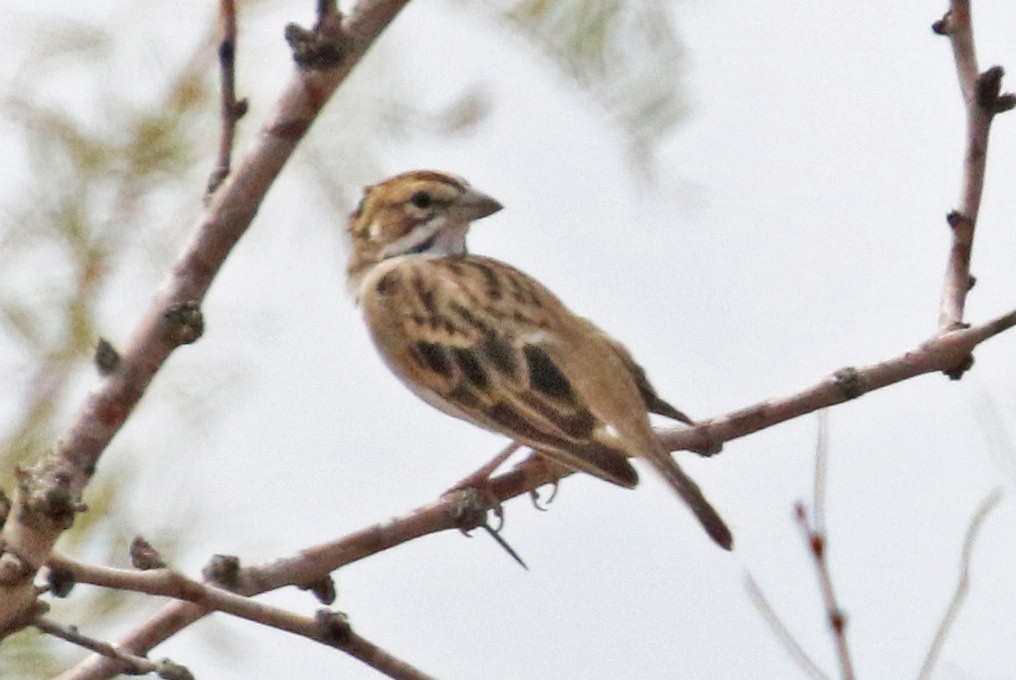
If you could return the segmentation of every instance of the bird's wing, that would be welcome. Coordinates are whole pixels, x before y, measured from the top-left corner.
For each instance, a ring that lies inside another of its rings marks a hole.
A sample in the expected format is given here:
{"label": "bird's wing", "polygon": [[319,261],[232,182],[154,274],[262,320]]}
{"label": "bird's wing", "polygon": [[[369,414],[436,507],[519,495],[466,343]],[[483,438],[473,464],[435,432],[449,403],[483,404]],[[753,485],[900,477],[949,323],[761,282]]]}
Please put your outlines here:
{"label": "bird's wing", "polygon": [[648,411],[682,422],[689,425],[694,425],[694,421],[684,413],[673,406],[660,397],[648,379],[643,368],[638,364],[627,349],[620,343],[614,339],[604,335],[611,345],[635,383]]}
{"label": "bird's wing", "polygon": [[539,450],[566,465],[628,488],[637,485],[638,475],[626,457],[638,453],[591,404],[589,392],[576,386],[590,367],[580,368],[587,352],[580,339],[564,337],[577,330],[568,324],[582,321],[567,311],[556,297],[531,278],[499,261],[471,256],[438,259],[408,258],[395,264],[383,263],[361,290],[361,303],[376,343],[393,371],[423,399],[447,412],[503,434]]}

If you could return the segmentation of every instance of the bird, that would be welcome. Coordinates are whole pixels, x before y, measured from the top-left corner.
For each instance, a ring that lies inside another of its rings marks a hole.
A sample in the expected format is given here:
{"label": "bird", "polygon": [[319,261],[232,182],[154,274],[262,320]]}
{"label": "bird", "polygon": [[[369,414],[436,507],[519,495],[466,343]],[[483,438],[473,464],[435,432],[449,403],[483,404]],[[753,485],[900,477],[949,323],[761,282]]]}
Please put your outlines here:
{"label": "bird", "polygon": [[644,458],[689,507],[714,542],[730,551],[733,536],[722,518],[654,435],[649,418],[650,411],[693,426],[693,421],[660,397],[626,347],[586,319],[573,313],[554,294],[535,279],[503,261],[467,252],[466,237],[472,223],[502,210],[502,204],[456,175],[432,170],[416,170],[397,175],[365,188],[348,226],[347,283],[379,353],[390,370],[417,396],[445,413],[509,437],[568,469],[585,472],[624,488],[634,488],[640,480],[628,457]]}

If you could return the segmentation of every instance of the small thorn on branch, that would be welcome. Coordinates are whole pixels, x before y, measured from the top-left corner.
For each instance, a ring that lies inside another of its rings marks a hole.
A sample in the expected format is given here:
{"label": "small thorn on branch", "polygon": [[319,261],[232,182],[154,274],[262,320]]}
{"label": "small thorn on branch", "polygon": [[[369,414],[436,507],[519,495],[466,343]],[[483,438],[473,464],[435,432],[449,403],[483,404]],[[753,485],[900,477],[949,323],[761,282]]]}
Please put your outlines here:
{"label": "small thorn on branch", "polygon": [[326,640],[340,644],[348,644],[352,638],[352,629],[348,615],[342,612],[336,612],[322,608],[315,613],[315,622],[320,628],[322,638]]}
{"label": "small thorn on branch", "polygon": [[234,591],[239,587],[240,567],[239,557],[227,555],[214,555],[208,564],[202,570],[203,577],[214,584],[227,590]]}
{"label": "small thorn on branch", "polygon": [[286,26],[284,36],[292,51],[294,60],[300,68],[313,70],[327,70],[337,67],[342,61],[346,53],[346,36],[342,24],[342,17],[335,0],[317,0],[317,19],[312,31],[291,23]]}
{"label": "small thorn on branch", "polygon": [[[972,368],[975,362],[973,354],[968,354],[963,359],[956,367],[947,370],[942,372],[951,380],[954,381],[960,380],[966,372]],[[969,327],[969,324],[963,324],[963,327]]]}
{"label": "small thorn on branch", "polygon": [[845,614],[842,610],[836,609],[829,612],[829,619],[830,625],[836,635],[842,635],[846,627],[847,618]]}
{"label": "small thorn on branch", "polygon": [[816,559],[823,559],[825,551],[825,540],[823,536],[817,532],[811,531],[809,539],[809,545],[812,552]]}
{"label": "small thorn on branch", "polygon": [[979,106],[986,110],[994,112],[998,100],[1001,92],[1001,83],[1004,73],[1004,69],[1000,66],[993,66],[980,74],[976,82],[975,89],[976,100]]}
{"label": "small thorn on branch", "polygon": [[96,348],[94,357],[94,361],[98,371],[101,376],[107,376],[115,372],[120,362],[120,355],[112,344],[104,338],[99,338]]}
{"label": "small thorn on branch", "polygon": [[948,226],[954,230],[961,228],[973,228],[973,221],[967,216],[958,211],[949,211],[946,217]]}
{"label": "small thorn on branch", "polygon": [[317,16],[317,22],[316,27],[319,28],[324,24],[334,18],[342,18],[336,0],[317,0],[317,6],[316,10]]}
{"label": "small thorn on branch", "polygon": [[932,31],[937,34],[943,36],[949,36],[952,32],[951,11],[947,11],[941,19],[935,21],[931,26]]}
{"label": "small thorn on branch", "polygon": [[75,577],[72,571],[63,567],[51,567],[48,572],[47,577],[47,581],[51,594],[58,598],[64,598],[68,596],[76,583]]}
{"label": "small thorn on branch", "polygon": [[315,30],[308,30],[292,23],[286,26],[284,36],[291,49],[294,60],[299,67],[311,70],[327,70],[337,67],[342,61],[345,51],[345,47],[342,40],[319,32]]}
{"label": "small thorn on branch", "polygon": [[155,664],[155,671],[161,680],[195,680],[194,675],[186,667],[176,663],[167,658],[165,658]]}
{"label": "small thorn on branch", "polygon": [[999,114],[1013,109],[1016,105],[1016,95],[1009,93],[1004,93],[996,97],[992,112],[994,114]]}
{"label": "small thorn on branch", "polygon": [[310,591],[320,603],[331,605],[335,600],[337,596],[334,580],[328,575],[316,581],[298,586],[301,590]]}
{"label": "small thorn on branch", "polygon": [[129,549],[129,553],[131,564],[135,569],[142,570],[148,570],[164,568],[168,565],[162,557],[158,550],[153,547],[148,541],[138,534],[132,541]]}
{"label": "small thorn on branch", "polygon": [[203,315],[197,302],[190,301],[175,305],[164,314],[163,319],[168,338],[177,345],[191,344],[199,339],[204,331],[204,324]]}

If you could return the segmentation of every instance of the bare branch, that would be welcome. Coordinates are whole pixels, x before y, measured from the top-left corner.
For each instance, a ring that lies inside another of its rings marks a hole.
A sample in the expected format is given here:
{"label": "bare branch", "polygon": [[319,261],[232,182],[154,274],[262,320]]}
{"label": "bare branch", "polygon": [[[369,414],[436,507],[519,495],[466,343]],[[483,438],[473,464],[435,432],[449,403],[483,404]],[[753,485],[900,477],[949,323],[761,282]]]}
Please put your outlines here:
{"label": "bare branch", "polygon": [[795,516],[813,559],[817,574],[823,601],[826,610],[828,622],[833,634],[841,669],[841,677],[845,680],[853,680],[855,677],[846,637],[847,618],[836,598],[832,579],[826,558],[826,536],[816,530],[808,520],[806,509],[802,502],[795,505]]}
{"label": "bare branch", "polygon": [[74,627],[66,627],[46,618],[40,617],[34,620],[32,625],[41,631],[62,639],[106,657],[117,661],[123,669],[124,674],[141,675],[152,673],[158,673],[170,665],[181,668],[168,660],[153,662],[144,657],[127,653],[111,644],[87,636],[81,633]]}
{"label": "bare branch", "polygon": [[218,154],[216,165],[209,179],[206,191],[206,197],[211,197],[229,174],[231,169],[231,159],[235,135],[236,124],[247,112],[247,99],[236,100],[235,87],[235,60],[237,44],[237,33],[235,0],[220,0],[220,12],[223,36],[218,49],[218,54],[220,65],[220,113],[221,127]]}
{"label": "bare branch", "polygon": [[[813,519],[809,521],[807,508],[803,502],[797,502],[794,506],[794,515],[805,539],[814,563],[828,622],[833,633],[843,680],[851,680],[855,677],[846,638],[846,617],[836,600],[832,579],[826,558],[827,541],[824,526],[824,513],[826,469],[828,461],[828,443],[827,420],[822,412],[816,451],[816,463],[813,505]],[[752,600],[781,642],[801,668],[814,677],[827,678],[801,647],[777,615],[753,579],[747,575],[747,586]]]}
{"label": "bare branch", "polygon": [[815,470],[813,490],[813,518],[815,530],[821,534],[825,534],[825,507],[829,441],[828,428],[829,415],[826,409],[818,412],[818,431],[815,456]]}
{"label": "bare branch", "polygon": [[979,326],[943,333],[913,349],[879,363],[856,368],[852,367],[841,369],[816,384],[784,397],[775,398],[704,421],[691,428],[663,428],[656,431],[667,450],[691,450],[695,451],[715,449],[719,443],[738,438],[810,412],[859,397],[867,393],[925,373],[947,372],[968,364],[971,351],[980,343],[1016,325],[1016,310]]}
{"label": "bare branch", "polygon": [[[237,171],[217,189],[190,242],[134,334],[80,410],[50,456],[22,475],[11,518],[0,537],[0,583],[6,590],[0,605],[0,631],[29,624],[38,604],[32,579],[42,563],[66,567],[58,558],[49,559],[54,541],[82,509],[82,495],[103,451],[120,428],[169,354],[178,346],[199,339],[205,325],[200,306],[222,262],[249,225],[263,197],[323,105],[372,43],[408,0],[361,0],[346,19],[339,14],[334,0],[318,0],[318,24],[310,31],[291,26],[286,32],[299,68],[278,102],[277,109]],[[483,526],[487,511],[502,501],[531,492],[568,474],[552,466],[528,462],[489,480],[490,499],[480,501],[469,490],[457,491],[404,515],[266,565],[236,570],[235,593],[193,581],[164,568],[144,573],[76,566],[78,580],[107,578],[149,593],[181,598],[123,640],[121,648],[139,656],[210,611],[219,610],[314,639],[344,650],[392,677],[427,677],[352,633],[336,615],[326,612],[312,620],[250,601],[249,596],[288,585],[314,587],[339,567],[432,532]],[[798,393],[731,412],[689,428],[658,431],[668,450],[714,450],[718,444],[921,374],[940,371],[956,377],[969,367],[971,351],[981,342],[1016,325],[1016,311],[972,329],[961,325],[969,282],[970,251],[983,182],[988,127],[993,115],[1011,104],[1000,93],[1000,68],[978,75],[966,1],[953,0],[953,8],[938,28],[951,37],[968,112],[968,145],[960,210],[949,219],[955,236],[943,296],[939,335],[906,353],[871,366],[843,369]],[[238,109],[232,80],[236,30],[233,0],[222,0],[224,21],[223,92],[224,127],[217,170],[227,177]],[[811,528],[801,508],[800,519],[816,559],[831,624],[837,632],[844,677],[852,677],[844,633],[845,621],[837,606],[824,557],[824,531],[819,513]],[[94,655],[61,678],[109,677],[124,669],[118,660]],[[821,485],[816,477],[816,505]]]}
{"label": "bare branch", "polygon": [[966,533],[960,561],[959,578],[954,594],[948,606],[920,670],[917,680],[926,680],[931,677],[931,672],[952,626],[958,617],[959,612],[969,590],[969,570],[972,552],[976,539],[986,518],[1002,499],[1001,489],[994,489],[979,505],[974,514]]}
{"label": "bare branch", "polygon": [[[322,638],[320,628],[308,628],[307,620],[285,612],[277,614],[245,598],[289,585],[303,586],[316,583],[335,569],[426,534],[449,529],[471,529],[482,525],[491,503],[499,501],[468,490],[451,493],[434,503],[417,509],[401,517],[377,524],[333,542],[304,550],[292,556],[263,565],[238,570],[231,581],[236,594],[190,581],[199,588],[193,590],[176,580],[161,581],[148,576],[162,571],[134,572],[84,565],[76,575],[81,581],[114,587],[162,589],[152,593],[187,599],[187,603],[173,602],[150,621],[120,641],[119,647],[137,654],[145,654],[156,645],[216,609],[306,636],[338,648],[392,677],[415,679],[427,676],[359,636],[352,634],[349,642],[341,645]],[[114,661],[98,656],[93,656],[60,676],[60,680],[77,680],[112,677],[121,671]],[[49,564],[65,569],[73,562],[52,557]]]}
{"label": "bare branch", "polygon": [[939,328],[944,331],[960,327],[963,323],[966,296],[975,282],[970,272],[971,251],[983,190],[990,125],[996,114],[1013,107],[1013,95],[1000,93],[1002,68],[995,66],[980,74],[977,62],[972,27],[969,0],[951,0],[949,9],[943,18],[932,26],[936,33],[948,36],[952,46],[957,73],[966,113],[966,136],[967,140],[959,208],[948,215],[947,221],[952,231],[952,240],[940,305]]}
{"label": "bare branch", "polygon": [[[392,656],[352,631],[343,615],[323,610],[313,617],[301,616],[189,578],[173,570],[165,568],[143,571],[117,569],[87,564],[64,557],[52,557],[49,566],[69,572],[77,582],[173,598],[195,604],[205,612],[218,611],[298,635],[341,650],[379,670],[388,667],[398,667],[404,669],[392,677],[419,679],[429,677]],[[100,649],[94,650],[115,661],[123,660]]]}
{"label": "bare branch", "polygon": [[[305,585],[314,583],[338,568],[421,536],[450,529],[466,529],[482,526],[487,509],[517,496],[531,493],[570,474],[558,466],[547,465],[536,457],[521,463],[512,470],[489,479],[485,488],[491,495],[486,500],[468,490],[454,492],[404,515],[366,528],[335,541],[306,549],[292,556],[238,571],[236,592],[248,596],[289,585]],[[906,353],[881,363],[856,369],[843,370],[816,385],[791,396],[769,401],[705,421],[693,428],[659,431],[661,439],[671,450],[704,446],[703,442],[731,439],[924,373],[935,372],[968,355],[977,344],[1016,325],[1015,311],[978,326],[943,334]],[[145,652],[208,613],[207,609],[191,604],[172,603],[150,621],[123,639],[119,645],[136,653]],[[109,677],[117,671],[105,661],[94,657],[63,676],[62,680]]]}
{"label": "bare branch", "polygon": [[46,562],[58,536],[72,524],[75,514],[84,509],[81,499],[103,451],[122,426],[171,352],[180,344],[195,340],[200,330],[200,305],[223,261],[250,224],[266,192],[325,103],[385,27],[409,0],[360,0],[347,22],[330,21],[328,30],[339,33],[344,49],[339,62],[329,69],[298,69],[280,98],[275,111],[236,173],[219,189],[195,229],[189,243],[121,353],[118,366],[93,389],[49,455],[22,475],[10,517],[0,536],[0,580],[7,590],[0,600],[0,631],[7,630],[31,608],[36,596],[32,581],[39,567]]}

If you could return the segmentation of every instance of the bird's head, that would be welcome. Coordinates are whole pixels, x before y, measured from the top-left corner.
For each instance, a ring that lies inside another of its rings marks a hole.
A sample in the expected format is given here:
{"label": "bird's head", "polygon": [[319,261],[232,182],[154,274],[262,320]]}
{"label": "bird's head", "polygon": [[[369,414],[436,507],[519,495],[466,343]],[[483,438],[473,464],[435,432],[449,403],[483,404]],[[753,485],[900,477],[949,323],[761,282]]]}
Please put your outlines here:
{"label": "bird's head", "polygon": [[471,222],[497,212],[503,207],[498,201],[474,189],[462,178],[434,171],[419,170],[401,174],[365,188],[363,196],[349,223],[350,251],[347,272],[352,288],[371,267],[388,258],[410,254],[438,256],[466,253],[465,237]]}

